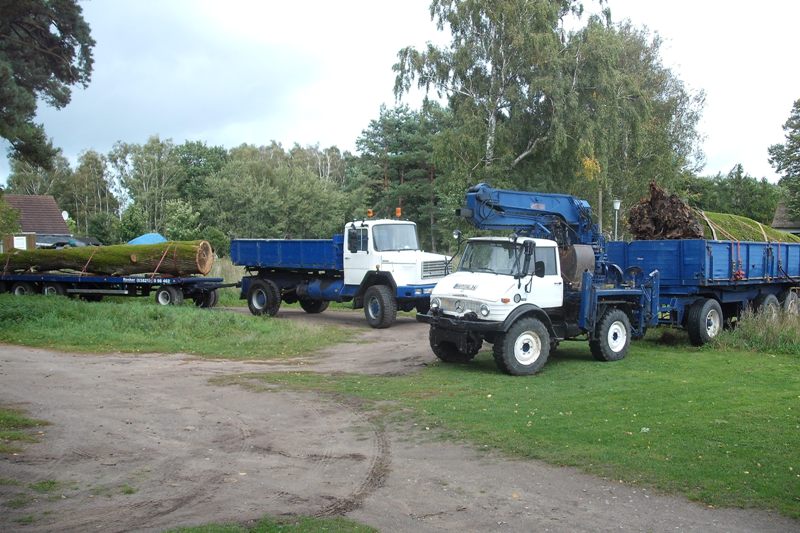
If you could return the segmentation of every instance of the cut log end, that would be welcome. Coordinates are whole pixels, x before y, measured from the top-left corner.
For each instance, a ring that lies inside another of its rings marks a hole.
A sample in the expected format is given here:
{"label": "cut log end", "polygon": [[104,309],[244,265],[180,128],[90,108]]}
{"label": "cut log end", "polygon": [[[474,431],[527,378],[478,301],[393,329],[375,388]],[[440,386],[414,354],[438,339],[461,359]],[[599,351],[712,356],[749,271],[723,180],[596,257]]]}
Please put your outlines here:
{"label": "cut log end", "polygon": [[212,248],[209,242],[205,241],[199,241],[198,246],[196,259],[197,269],[200,274],[205,275],[209,273],[213,265],[214,257]]}

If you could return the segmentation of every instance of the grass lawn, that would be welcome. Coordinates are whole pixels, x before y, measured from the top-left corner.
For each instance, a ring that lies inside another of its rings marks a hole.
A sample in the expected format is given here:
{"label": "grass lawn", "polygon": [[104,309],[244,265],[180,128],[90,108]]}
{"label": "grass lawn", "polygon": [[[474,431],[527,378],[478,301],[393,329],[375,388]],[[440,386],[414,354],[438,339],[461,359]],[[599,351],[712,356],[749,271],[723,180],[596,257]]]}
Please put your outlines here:
{"label": "grass lawn", "polygon": [[252,526],[246,526],[235,524],[215,524],[170,530],[166,533],[301,533],[316,532],[339,533],[373,533],[378,530],[345,518],[281,517],[265,517]]}
{"label": "grass lawn", "polygon": [[30,296],[25,298],[0,293],[0,342],[84,352],[124,351],[129,352],[186,353],[201,356],[235,359],[272,359],[305,354],[347,339],[351,333],[339,328],[309,324],[298,324],[291,321],[196,308],[192,305],[178,306],[160,306],[151,301],[149,305],[130,305],[123,302],[86,302],[60,297]]}
{"label": "grass lawn", "polygon": [[21,450],[21,443],[38,442],[38,438],[33,432],[34,429],[48,424],[46,421],[31,419],[18,410],[0,407],[0,453],[5,454],[13,453]]}
{"label": "grass lawn", "polygon": [[695,349],[685,344],[669,347],[646,341],[635,343],[629,358],[617,363],[595,363],[585,343],[565,342],[541,374],[533,377],[511,377],[497,372],[489,352],[484,350],[471,365],[437,365],[407,377],[323,376],[301,373],[264,375],[256,378],[291,387],[321,390],[399,404],[426,428],[437,429],[446,437],[468,441],[483,449],[496,449],[517,457],[540,459],[556,465],[568,465],[612,479],[651,486],[713,505],[775,509],[791,517],[800,518],[800,361],[797,357]]}

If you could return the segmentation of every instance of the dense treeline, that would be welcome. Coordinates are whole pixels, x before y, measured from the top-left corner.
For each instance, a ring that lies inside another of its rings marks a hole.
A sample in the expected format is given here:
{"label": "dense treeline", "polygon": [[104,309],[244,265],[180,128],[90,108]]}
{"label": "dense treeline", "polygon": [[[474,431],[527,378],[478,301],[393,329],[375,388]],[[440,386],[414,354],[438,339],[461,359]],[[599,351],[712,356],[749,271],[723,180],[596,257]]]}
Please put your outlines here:
{"label": "dense treeline", "polygon": [[[703,93],[691,93],[675,75],[661,64],[659,39],[627,23],[614,24],[608,10],[567,32],[564,19],[580,20],[583,4],[572,0],[481,2],[470,0],[432,0],[431,15],[441,29],[451,32],[452,42],[448,47],[405,48],[397,54],[395,93],[401,99],[415,84],[432,96],[418,110],[399,104],[393,108],[383,107],[356,140],[357,154],[317,146],[243,145],[229,149],[194,140],[179,145],[155,135],[142,144],[118,142],[109,153],[83,152],[74,169],[59,152],[48,166],[13,158],[7,192],[30,194],[52,194],[69,214],[76,233],[93,236],[105,243],[121,242],[147,231],[158,231],[175,240],[208,239],[223,253],[231,236],[326,238],[340,230],[345,221],[364,216],[368,208],[385,217],[401,206],[404,216],[418,223],[422,245],[434,251],[448,246],[450,232],[461,223],[452,216],[467,187],[484,180],[498,187],[574,194],[590,200],[603,227],[610,230],[612,197],[622,200],[622,213],[645,195],[651,180],[679,194],[701,209],[741,214],[769,224],[782,189],[748,175],[739,164],[727,174],[701,178],[697,173],[702,164],[697,126],[703,104]],[[787,152],[774,147],[776,160]]]}

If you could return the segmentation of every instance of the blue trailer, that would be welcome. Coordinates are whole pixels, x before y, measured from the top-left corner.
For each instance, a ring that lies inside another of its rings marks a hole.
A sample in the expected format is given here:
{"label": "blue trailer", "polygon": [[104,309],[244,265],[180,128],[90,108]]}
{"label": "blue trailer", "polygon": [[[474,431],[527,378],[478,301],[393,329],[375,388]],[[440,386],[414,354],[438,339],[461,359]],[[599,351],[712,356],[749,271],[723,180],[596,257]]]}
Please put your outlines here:
{"label": "blue trailer", "polygon": [[61,273],[36,273],[24,274],[0,273],[0,292],[8,291],[16,295],[43,294],[47,296],[61,295],[81,298],[88,301],[99,301],[106,295],[140,297],[154,293],[156,302],[162,305],[179,305],[187,298],[192,299],[196,306],[206,308],[214,307],[217,302],[217,289],[223,286],[223,278],[191,277],[174,277],[148,274],[121,276],[108,276]]}
{"label": "blue trailer", "polygon": [[235,239],[231,241],[230,255],[234,264],[245,267],[249,273],[241,280],[241,298],[247,300],[250,311],[255,315],[276,315],[282,302],[299,304],[307,313],[321,313],[332,302],[352,302],[355,309],[363,308],[368,324],[375,328],[387,328],[395,321],[397,310],[428,310],[430,290],[445,273],[447,256],[423,252],[419,248],[415,223],[406,221],[369,219],[347,223],[344,234],[336,235],[331,239]]}
{"label": "blue trailer", "polygon": [[646,273],[658,270],[660,274],[659,309],[658,323],[686,328],[693,344],[702,345],[720,332],[722,327],[738,317],[744,309],[775,311],[781,307],[791,313],[798,313],[798,292],[800,288],[800,243],[721,241],[693,239],[689,240],[658,240],[608,243],[606,249],[608,262],[618,265],[632,280],[639,273]]}

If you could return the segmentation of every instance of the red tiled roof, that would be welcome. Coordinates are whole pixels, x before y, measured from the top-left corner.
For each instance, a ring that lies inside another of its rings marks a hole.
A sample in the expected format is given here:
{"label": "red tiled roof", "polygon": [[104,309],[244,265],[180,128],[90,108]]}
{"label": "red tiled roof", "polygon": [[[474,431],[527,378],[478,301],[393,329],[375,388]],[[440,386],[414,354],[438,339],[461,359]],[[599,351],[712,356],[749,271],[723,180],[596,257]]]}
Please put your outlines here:
{"label": "red tiled roof", "polygon": [[47,195],[25,195],[5,194],[1,197],[12,207],[18,210],[20,214],[19,220],[22,232],[33,232],[37,234],[70,235],[70,231],[53,196]]}

